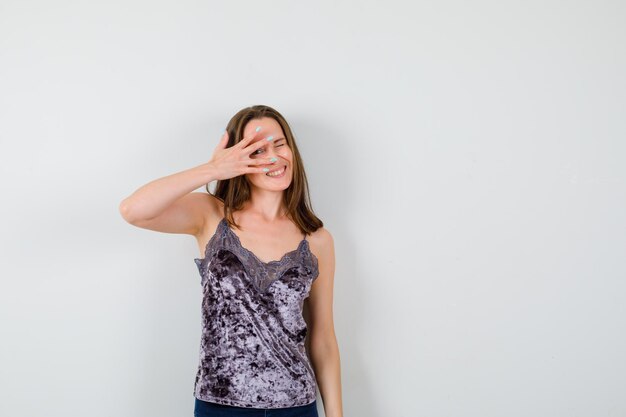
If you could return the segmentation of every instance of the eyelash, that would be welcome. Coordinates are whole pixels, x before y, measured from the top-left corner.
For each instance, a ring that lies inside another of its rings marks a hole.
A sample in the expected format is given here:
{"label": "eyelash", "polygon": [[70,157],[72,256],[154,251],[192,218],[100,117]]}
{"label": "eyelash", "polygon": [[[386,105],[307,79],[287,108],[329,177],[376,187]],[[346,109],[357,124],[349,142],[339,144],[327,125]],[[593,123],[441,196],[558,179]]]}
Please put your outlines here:
{"label": "eyelash", "polygon": [[[254,152],[253,153],[254,155],[258,154],[258,151],[263,149],[264,148],[259,148],[261,149],[258,149]],[[277,147],[284,146],[284,143],[281,144],[277,145],[275,146]]]}

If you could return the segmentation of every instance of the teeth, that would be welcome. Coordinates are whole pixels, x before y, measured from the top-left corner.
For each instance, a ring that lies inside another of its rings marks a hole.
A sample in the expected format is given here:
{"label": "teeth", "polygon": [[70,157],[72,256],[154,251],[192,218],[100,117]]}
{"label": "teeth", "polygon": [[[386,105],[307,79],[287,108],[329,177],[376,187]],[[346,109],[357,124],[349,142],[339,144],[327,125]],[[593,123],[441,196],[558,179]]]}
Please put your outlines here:
{"label": "teeth", "polygon": [[284,171],[285,167],[284,167],[279,170],[271,172],[266,173],[267,176],[274,176],[281,175]]}

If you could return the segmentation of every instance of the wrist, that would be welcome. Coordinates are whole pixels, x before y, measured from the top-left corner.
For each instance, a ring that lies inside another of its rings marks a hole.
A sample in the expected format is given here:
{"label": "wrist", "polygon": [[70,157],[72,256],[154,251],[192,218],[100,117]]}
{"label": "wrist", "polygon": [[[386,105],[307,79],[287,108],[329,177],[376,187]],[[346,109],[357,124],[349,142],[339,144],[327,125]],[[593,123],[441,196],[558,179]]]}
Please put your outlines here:
{"label": "wrist", "polygon": [[217,179],[215,174],[215,170],[211,162],[206,162],[194,168],[198,173],[202,179],[203,183],[207,184]]}

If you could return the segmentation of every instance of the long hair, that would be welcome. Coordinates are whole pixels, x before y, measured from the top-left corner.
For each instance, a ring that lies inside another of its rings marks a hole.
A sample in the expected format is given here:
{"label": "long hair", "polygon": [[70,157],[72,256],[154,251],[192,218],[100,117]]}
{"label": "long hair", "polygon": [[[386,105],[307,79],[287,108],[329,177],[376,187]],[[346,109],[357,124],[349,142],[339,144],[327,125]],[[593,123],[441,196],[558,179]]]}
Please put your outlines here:
{"label": "long hair", "polygon": [[[229,121],[226,129],[230,139],[225,147],[230,147],[242,140],[245,127],[249,121],[266,117],[276,120],[282,129],[293,156],[292,165],[292,180],[288,188],[283,191],[283,203],[287,211],[287,215],[299,228],[304,234],[309,234],[324,226],[323,222],[313,213],[304,165],[296,144],[294,136],[285,118],[277,111],[269,106],[261,105],[254,105],[243,109],[236,113]],[[251,198],[251,186],[243,174],[229,179],[217,181],[215,192],[213,195],[224,203],[224,217],[229,224],[239,228],[233,217],[233,212],[241,209],[244,203]],[[211,194],[208,183],[205,188]]]}

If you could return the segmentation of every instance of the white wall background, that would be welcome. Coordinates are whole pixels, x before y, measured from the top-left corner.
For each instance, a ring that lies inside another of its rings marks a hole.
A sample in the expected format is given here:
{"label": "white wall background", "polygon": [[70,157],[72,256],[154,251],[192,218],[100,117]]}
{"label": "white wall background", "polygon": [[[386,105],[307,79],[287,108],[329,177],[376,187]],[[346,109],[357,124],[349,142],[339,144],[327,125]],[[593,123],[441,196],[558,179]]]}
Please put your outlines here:
{"label": "white wall background", "polygon": [[0,7],[0,69],[1,271],[0,416],[191,416],[200,334],[200,292],[196,243],[192,236],[155,233],[127,225],[117,211],[120,200],[150,180],[202,164],[209,158],[228,119],[243,106],[265,103],[281,111],[292,125],[305,160],[314,207],[336,241],[335,318],[341,352],[344,416],[443,417],[626,416],[626,143],[626,5],[617,1],[362,1],[305,2],[111,1],[102,2],[1,0]]}

